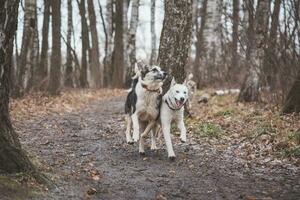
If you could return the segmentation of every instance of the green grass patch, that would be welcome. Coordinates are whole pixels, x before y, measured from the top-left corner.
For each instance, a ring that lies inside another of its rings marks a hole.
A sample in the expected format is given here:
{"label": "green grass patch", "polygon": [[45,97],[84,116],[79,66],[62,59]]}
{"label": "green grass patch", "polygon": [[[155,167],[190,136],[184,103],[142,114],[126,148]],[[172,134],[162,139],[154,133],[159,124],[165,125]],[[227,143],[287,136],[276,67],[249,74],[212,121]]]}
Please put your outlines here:
{"label": "green grass patch", "polygon": [[234,110],[223,110],[225,111],[220,111],[214,114],[214,116],[219,116],[217,117],[226,116],[231,116],[235,113]]}
{"label": "green grass patch", "polygon": [[295,146],[290,148],[284,149],[282,151],[282,155],[285,157],[291,157],[298,158],[299,160],[300,156],[300,148],[299,146]]}
{"label": "green grass patch", "polygon": [[300,145],[300,129],[296,131],[291,133],[288,138],[290,139],[288,140],[291,140],[295,142],[296,144]]}
{"label": "green grass patch", "polygon": [[29,176],[28,176],[24,174],[16,174],[13,176],[5,176],[1,175],[0,178],[0,196],[4,199],[12,199],[16,200],[31,199],[34,197],[39,196],[39,192],[40,192],[38,188],[33,188],[31,185],[30,187],[23,183],[26,183]]}
{"label": "green grass patch", "polygon": [[194,134],[199,136],[202,137],[214,138],[218,139],[222,137],[222,135],[224,132],[220,125],[209,122],[203,122],[205,123],[194,124],[192,130]]}

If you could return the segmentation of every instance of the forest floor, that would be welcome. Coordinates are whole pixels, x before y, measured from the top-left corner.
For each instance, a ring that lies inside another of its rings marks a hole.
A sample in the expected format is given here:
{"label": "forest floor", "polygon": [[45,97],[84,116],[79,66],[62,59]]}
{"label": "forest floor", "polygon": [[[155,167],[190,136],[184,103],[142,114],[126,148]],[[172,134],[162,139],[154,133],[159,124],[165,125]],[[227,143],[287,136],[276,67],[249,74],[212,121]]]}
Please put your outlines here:
{"label": "forest floor", "polygon": [[11,110],[14,126],[20,136],[23,147],[35,163],[55,184],[55,188],[50,189],[35,187],[34,183],[19,178],[17,182],[35,190],[31,193],[25,192],[24,188],[18,193],[13,189],[9,190],[2,186],[0,176],[0,199],[113,199],[245,199],[249,200],[260,199],[300,199],[300,134],[298,129],[300,125],[300,117],[295,115],[281,116],[275,107],[258,104],[242,104],[234,102],[235,96],[212,97],[207,104],[195,104],[193,110],[193,117],[186,119],[188,131],[188,142],[184,144],[180,142],[175,132],[173,139],[174,149],[177,156],[175,161],[168,160],[164,145],[157,151],[153,152],[148,148],[144,157],[139,155],[137,145],[129,145],[125,143],[124,103],[126,92],[119,90],[97,90],[79,91],[75,90],[54,98],[44,97],[40,95],[30,96],[20,100],[14,100],[11,105]]}

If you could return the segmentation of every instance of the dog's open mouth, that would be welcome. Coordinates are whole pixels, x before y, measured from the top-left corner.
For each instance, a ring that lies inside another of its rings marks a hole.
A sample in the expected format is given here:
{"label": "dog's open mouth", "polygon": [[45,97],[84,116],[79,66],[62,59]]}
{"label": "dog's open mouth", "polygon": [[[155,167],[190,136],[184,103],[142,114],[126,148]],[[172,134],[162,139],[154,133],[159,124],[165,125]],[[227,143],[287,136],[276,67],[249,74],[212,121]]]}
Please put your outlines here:
{"label": "dog's open mouth", "polygon": [[176,105],[179,109],[180,108],[182,107],[184,102],[183,102],[179,100],[175,99]]}

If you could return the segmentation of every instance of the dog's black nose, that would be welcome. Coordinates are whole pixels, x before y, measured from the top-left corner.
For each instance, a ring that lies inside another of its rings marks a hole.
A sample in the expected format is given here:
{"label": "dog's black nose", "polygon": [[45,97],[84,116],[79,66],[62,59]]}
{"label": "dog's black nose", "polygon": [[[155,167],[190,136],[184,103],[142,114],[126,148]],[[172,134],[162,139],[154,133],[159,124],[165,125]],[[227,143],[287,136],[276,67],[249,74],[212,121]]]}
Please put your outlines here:
{"label": "dog's black nose", "polygon": [[180,99],[181,102],[184,102],[185,99],[182,97]]}

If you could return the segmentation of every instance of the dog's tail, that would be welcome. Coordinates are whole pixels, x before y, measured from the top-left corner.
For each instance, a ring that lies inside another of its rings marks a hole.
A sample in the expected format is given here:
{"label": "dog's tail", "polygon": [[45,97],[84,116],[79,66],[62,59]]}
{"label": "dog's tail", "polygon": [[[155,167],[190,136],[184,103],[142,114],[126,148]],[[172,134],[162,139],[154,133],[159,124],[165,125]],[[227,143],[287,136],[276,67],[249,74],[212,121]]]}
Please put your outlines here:
{"label": "dog's tail", "polygon": [[193,79],[193,73],[190,73],[188,76],[188,81]]}

